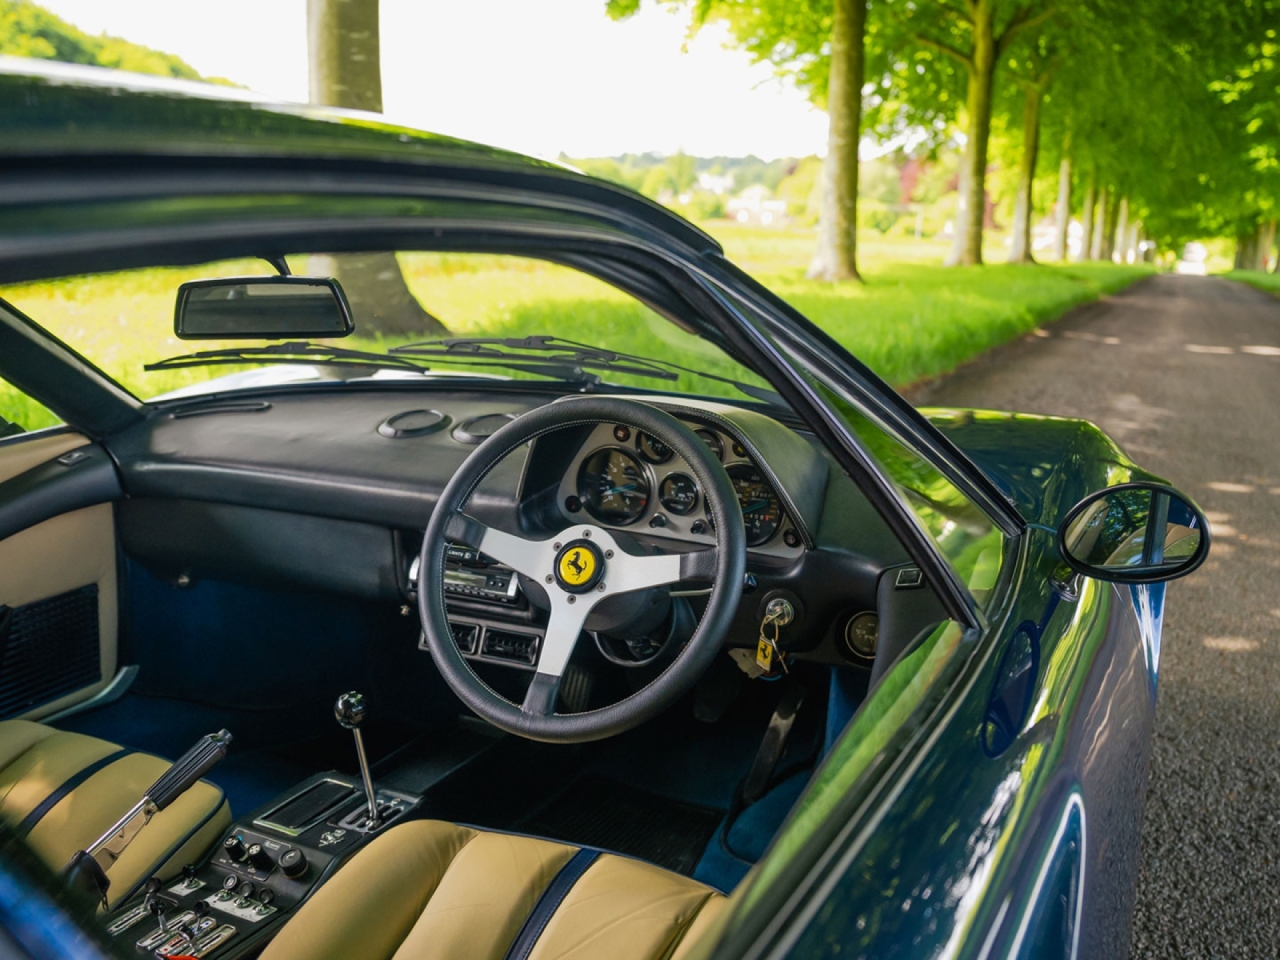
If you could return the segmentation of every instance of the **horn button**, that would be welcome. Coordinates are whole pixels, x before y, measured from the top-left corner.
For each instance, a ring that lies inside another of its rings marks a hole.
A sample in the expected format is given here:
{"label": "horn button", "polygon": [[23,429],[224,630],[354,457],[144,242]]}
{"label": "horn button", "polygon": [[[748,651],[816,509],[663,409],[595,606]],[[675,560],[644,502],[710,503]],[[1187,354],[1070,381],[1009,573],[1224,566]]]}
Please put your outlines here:
{"label": "horn button", "polygon": [[557,554],[554,563],[554,574],[557,584],[567,592],[578,594],[592,590],[600,581],[604,573],[605,563],[604,555],[596,545],[587,539],[580,539],[565,544]]}

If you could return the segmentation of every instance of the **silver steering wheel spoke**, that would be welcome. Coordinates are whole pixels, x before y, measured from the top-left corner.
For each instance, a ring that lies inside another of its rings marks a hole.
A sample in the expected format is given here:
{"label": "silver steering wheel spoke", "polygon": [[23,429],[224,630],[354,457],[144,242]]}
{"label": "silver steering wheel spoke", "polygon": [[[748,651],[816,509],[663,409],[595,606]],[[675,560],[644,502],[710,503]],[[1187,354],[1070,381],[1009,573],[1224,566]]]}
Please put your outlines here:
{"label": "silver steering wheel spoke", "polygon": [[464,543],[518,572],[530,578],[541,579],[548,570],[555,554],[554,538],[542,541],[532,540],[508,533],[486,525],[458,511],[451,517],[445,528],[446,537],[453,542]]}
{"label": "silver steering wheel spoke", "polygon": [[569,526],[550,539],[532,540],[498,530],[459,512],[444,527],[447,539],[466,544],[544,586],[550,605],[550,614],[539,652],[535,676],[520,709],[545,717],[554,713],[558,686],[591,611],[601,601],[613,595],[666,586],[684,580],[710,580],[714,575],[717,556],[715,548],[684,553],[642,555],[626,551],[609,531],[591,524]]}
{"label": "silver steering wheel spoke", "polygon": [[[537,406],[508,423],[476,448],[441,491],[425,533],[419,558],[418,603],[426,644],[445,682],[466,706],[497,727],[525,738],[562,743],[583,742],[615,735],[659,714],[692,686],[718,655],[737,608],[745,569],[745,530],[733,485],[719,462],[693,430],[661,407],[633,399],[595,395],[567,397]],[[585,424],[623,424],[662,440],[687,462],[701,488],[716,537],[716,549],[659,555],[625,534],[598,527],[584,517],[555,536],[538,540],[492,528],[462,512],[475,491],[494,466],[526,445],[560,429],[580,428]],[[646,605],[642,592],[690,582],[708,596],[699,621],[670,664],[641,691],[613,703],[570,714],[555,713],[559,687],[584,629],[595,624],[592,612],[617,595],[632,594],[608,613],[624,618]],[[478,676],[454,638],[445,586],[449,561],[445,543],[464,544],[517,572],[530,599],[549,612],[531,684],[520,706],[502,696]]]}

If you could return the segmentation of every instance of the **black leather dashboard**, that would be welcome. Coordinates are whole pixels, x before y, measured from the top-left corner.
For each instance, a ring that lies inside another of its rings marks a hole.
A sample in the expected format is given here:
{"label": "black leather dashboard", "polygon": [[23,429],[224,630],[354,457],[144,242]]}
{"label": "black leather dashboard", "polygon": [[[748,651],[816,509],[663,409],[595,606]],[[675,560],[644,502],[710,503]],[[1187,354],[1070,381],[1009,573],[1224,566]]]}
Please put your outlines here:
{"label": "black leather dashboard", "polygon": [[[282,390],[254,397],[254,402],[223,398],[165,408],[105,442],[120,471],[125,500],[117,511],[125,553],[162,575],[189,574],[338,592],[374,599],[403,599],[408,591],[407,564],[443,486],[476,447],[469,427],[483,416],[497,424],[556,398],[509,384],[500,390],[414,389],[342,385],[320,390]],[[650,399],[681,419],[725,431],[776,489],[788,519],[802,538],[788,549],[752,550],[747,559],[754,584],[745,591],[729,642],[754,644],[763,602],[780,591],[796,600],[800,616],[792,631],[795,649],[837,662],[831,631],[852,612],[874,610],[881,573],[908,561],[900,545],[851,481],[836,469],[811,437],[757,410],[726,404],[666,397]],[[531,454],[511,456],[485,479],[468,509],[486,523],[527,528],[550,508],[584,435],[555,444],[541,439]],[[436,413],[402,420],[412,427],[398,436],[384,425],[401,413],[430,410]],[[637,536],[661,534],[642,524]]]}

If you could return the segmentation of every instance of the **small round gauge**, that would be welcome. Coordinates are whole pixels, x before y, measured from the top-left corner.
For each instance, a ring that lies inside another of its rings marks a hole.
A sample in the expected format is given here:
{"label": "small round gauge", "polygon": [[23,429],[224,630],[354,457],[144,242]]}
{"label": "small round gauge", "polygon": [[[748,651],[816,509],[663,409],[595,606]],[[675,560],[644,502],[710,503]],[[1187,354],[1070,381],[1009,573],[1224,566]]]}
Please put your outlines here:
{"label": "small round gauge", "polygon": [[665,509],[676,515],[685,516],[694,510],[698,501],[698,488],[694,480],[685,474],[673,473],[665,477],[659,487],[660,502]]}
{"label": "small round gauge", "polygon": [[772,538],[777,531],[782,519],[782,512],[780,500],[758,468],[750,464],[733,464],[726,469],[738,498],[746,530],[747,546],[759,546]]}
{"label": "small round gauge", "polygon": [[662,464],[669,460],[673,455],[670,447],[661,440],[644,432],[637,432],[636,445],[641,458],[653,464]]}
{"label": "small round gauge", "polygon": [[635,522],[646,512],[650,497],[650,487],[643,468],[639,461],[627,451],[616,448],[602,448],[589,455],[582,463],[577,478],[578,497],[589,514],[602,523],[625,525]]}
{"label": "small round gauge", "polygon": [[846,624],[843,636],[844,645],[846,654],[860,659],[874,659],[876,653],[878,638],[878,618],[875,613],[863,612],[852,617]]}
{"label": "small round gauge", "polygon": [[697,436],[704,441],[714,454],[717,460],[723,461],[724,455],[724,450],[723,443],[719,435],[713,430],[706,428],[699,428],[694,431]]}

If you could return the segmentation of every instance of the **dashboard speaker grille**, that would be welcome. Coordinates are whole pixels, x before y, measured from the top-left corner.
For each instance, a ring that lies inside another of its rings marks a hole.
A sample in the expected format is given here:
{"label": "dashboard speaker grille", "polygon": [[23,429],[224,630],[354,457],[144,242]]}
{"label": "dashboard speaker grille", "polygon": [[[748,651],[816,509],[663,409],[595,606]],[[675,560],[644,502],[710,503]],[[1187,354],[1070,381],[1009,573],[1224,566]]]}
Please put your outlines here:
{"label": "dashboard speaker grille", "polygon": [[95,584],[16,608],[0,607],[0,719],[10,718],[101,680],[99,645],[98,588]]}

